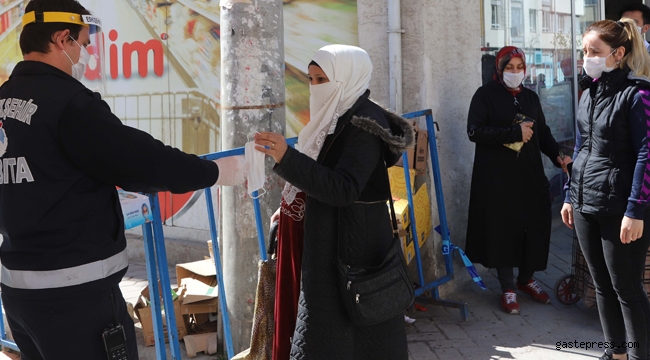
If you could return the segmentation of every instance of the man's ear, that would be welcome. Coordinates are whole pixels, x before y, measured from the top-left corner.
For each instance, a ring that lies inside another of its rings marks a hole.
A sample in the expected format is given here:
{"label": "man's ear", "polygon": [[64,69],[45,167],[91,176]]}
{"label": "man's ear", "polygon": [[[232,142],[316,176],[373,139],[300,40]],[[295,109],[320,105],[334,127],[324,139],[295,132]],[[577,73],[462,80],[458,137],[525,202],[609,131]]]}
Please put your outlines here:
{"label": "man's ear", "polygon": [[650,24],[645,24],[642,26],[641,33],[643,35],[647,34],[646,33],[650,28]]}
{"label": "man's ear", "polygon": [[52,44],[53,42],[57,48],[63,49],[70,36],[70,32],[69,28],[64,30],[58,31],[52,34]]}

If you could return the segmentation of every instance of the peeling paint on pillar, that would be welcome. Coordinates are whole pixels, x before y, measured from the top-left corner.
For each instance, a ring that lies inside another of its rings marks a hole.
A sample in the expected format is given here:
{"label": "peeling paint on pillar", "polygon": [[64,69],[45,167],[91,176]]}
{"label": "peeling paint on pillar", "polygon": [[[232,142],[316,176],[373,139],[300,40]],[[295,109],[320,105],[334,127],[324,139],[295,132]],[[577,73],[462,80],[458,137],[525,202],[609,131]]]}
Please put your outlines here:
{"label": "peeling paint on pillar", "polygon": [[[221,7],[222,100],[222,142],[224,150],[244,146],[248,139],[248,135],[258,131],[273,131],[285,134],[285,106],[283,12],[281,0],[251,0],[251,4],[236,3],[229,9]],[[221,205],[221,235],[223,251],[224,279],[235,352],[239,352],[249,346],[252,326],[254,296],[257,282],[257,263],[260,257],[253,206],[245,186],[223,187]],[[266,194],[260,197],[264,230],[268,231],[270,217],[280,204],[281,181],[272,171],[273,159],[267,156],[266,165],[267,180],[265,184]]]}

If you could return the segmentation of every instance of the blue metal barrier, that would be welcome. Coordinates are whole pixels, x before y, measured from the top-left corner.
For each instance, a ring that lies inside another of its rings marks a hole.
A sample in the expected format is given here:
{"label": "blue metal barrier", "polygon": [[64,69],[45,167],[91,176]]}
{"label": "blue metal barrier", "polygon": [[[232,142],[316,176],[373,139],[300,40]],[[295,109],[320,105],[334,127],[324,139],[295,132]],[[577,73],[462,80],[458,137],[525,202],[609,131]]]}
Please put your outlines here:
{"label": "blue metal barrier", "polygon": [[[4,322],[4,314],[3,312],[2,317],[2,318],[0,322],[0,346],[9,348],[16,351],[20,351],[18,347],[14,341],[8,339],[5,329]],[[0,308],[2,308],[2,302],[0,297]]]}
{"label": "blue metal barrier", "polygon": [[[440,168],[434,126],[438,125],[433,121],[432,110],[429,109],[401,115],[405,118],[412,119],[425,116],[428,135],[430,156],[438,211],[442,237],[442,251],[445,261],[446,275],[430,283],[425,283],[421,257],[415,216],[414,217],[413,196],[412,191],[410,186],[406,185],[409,205],[409,215],[411,222],[415,252],[415,256],[418,272],[419,287],[414,291],[417,297],[416,302],[421,302],[448,307],[454,307],[460,309],[462,321],[467,321],[469,316],[467,303],[447,300],[442,300],[439,294],[438,287],[452,280],[454,276],[453,261],[451,251],[452,246],[449,233],[441,179]],[[402,156],[406,184],[410,184],[410,178],[408,157],[405,152]],[[429,292],[432,291],[431,298],[422,296]]]}
{"label": "blue metal barrier", "polygon": [[158,196],[159,195],[155,194],[148,194],[152,209],[153,221],[143,225],[143,230],[145,254],[145,258],[147,270],[151,309],[157,359],[166,359],[166,355],[163,326],[161,314],[161,309],[160,298],[155,294],[159,294],[158,281],[158,275],[160,280],[160,291],[165,311],[168,339],[170,346],[172,359],[177,360],[182,360],[180,351],[178,334],[175,317],[167,259]]}
{"label": "blue metal barrier", "polygon": [[[214,206],[212,202],[211,188],[205,188],[205,193],[209,216],[209,221],[212,244],[218,283],[220,306],[224,328],[224,341],[227,352],[228,359],[230,359],[235,355],[232,340],[232,336],[223,281],[222,267],[218,243],[218,236],[217,225],[214,213]],[[257,191],[252,193],[258,238],[258,244],[260,251],[260,260],[267,260],[264,232],[260,204]],[[200,157],[209,160],[214,160],[230,156],[240,155],[244,155],[244,147],[204,155]],[[289,146],[294,146],[297,142],[297,138],[286,139]]]}

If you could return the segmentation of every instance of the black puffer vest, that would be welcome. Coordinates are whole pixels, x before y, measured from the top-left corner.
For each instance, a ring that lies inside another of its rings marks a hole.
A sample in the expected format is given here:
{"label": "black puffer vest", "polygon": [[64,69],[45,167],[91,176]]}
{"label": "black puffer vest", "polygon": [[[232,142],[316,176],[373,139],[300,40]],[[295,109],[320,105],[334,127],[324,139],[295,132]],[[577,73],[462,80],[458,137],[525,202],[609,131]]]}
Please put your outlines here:
{"label": "black puffer vest", "polygon": [[639,88],[650,88],[650,82],[646,79],[632,77],[630,70],[616,70],[604,74],[585,91],[581,99],[577,116],[577,131],[582,140],[578,155],[574,161],[571,174],[570,197],[573,208],[577,211],[584,213],[606,215],[619,215],[625,213],[631,190],[637,155],[632,146],[629,123],[629,113],[633,99]]}

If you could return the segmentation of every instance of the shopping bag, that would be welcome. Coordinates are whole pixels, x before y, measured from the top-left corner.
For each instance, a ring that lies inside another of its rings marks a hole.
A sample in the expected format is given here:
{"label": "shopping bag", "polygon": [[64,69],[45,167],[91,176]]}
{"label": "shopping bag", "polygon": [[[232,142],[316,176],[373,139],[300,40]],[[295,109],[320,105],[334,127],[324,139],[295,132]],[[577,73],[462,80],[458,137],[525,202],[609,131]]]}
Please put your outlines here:
{"label": "shopping bag", "polygon": [[258,264],[258,281],[253,318],[253,322],[250,348],[249,348],[234,356],[231,360],[271,360],[272,356],[274,329],[274,310],[276,279],[276,258],[274,257],[276,248],[277,222],[271,228],[268,253],[269,253],[268,260],[260,260]]}

